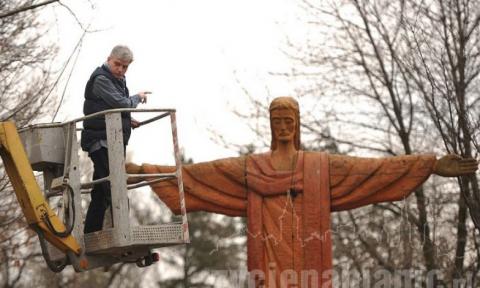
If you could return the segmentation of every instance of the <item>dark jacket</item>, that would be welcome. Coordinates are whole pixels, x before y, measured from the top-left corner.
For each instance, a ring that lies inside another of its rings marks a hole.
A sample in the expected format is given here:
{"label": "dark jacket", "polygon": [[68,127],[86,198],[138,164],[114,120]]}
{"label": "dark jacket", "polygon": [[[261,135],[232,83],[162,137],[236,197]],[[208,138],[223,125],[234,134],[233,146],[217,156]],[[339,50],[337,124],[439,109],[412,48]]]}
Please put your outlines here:
{"label": "dark jacket", "polygon": [[[115,88],[123,94],[127,99],[129,96],[129,92],[125,82],[119,79],[115,78],[105,65],[104,65],[95,69],[90,77],[86,85],[84,96],[85,96],[83,111],[85,115],[89,115],[98,112],[114,108],[98,96],[93,94],[93,85],[96,77],[102,75],[109,79],[113,83]],[[106,140],[106,127],[105,116],[101,116],[85,120],[83,123],[84,128],[81,135],[81,146],[83,150],[88,152],[92,145],[100,140]],[[126,146],[130,137],[131,131],[131,118],[130,113],[124,112],[121,116],[122,121],[123,139],[124,145]]]}

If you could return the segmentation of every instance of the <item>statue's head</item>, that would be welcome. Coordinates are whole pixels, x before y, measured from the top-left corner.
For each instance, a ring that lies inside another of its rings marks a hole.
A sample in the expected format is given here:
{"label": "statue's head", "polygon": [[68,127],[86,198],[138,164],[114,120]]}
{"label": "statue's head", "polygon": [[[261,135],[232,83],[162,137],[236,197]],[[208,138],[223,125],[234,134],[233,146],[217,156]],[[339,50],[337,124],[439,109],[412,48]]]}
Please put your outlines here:
{"label": "statue's head", "polygon": [[278,141],[293,141],[294,146],[298,151],[300,148],[300,125],[299,106],[297,101],[291,97],[276,97],[271,103],[269,108],[270,116],[270,125],[272,134],[271,151],[276,150]]}

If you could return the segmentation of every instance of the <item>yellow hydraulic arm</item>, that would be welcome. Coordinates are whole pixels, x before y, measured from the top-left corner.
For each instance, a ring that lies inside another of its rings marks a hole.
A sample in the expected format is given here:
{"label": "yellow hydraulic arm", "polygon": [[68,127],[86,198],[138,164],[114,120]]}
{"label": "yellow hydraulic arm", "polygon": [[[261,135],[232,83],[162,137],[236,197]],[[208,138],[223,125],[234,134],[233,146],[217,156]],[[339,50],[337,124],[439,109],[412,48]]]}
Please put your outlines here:
{"label": "yellow hydraulic arm", "polygon": [[52,211],[43,195],[34,175],[24,148],[16,128],[13,122],[0,122],[0,156],[4,163],[4,165],[24,214],[30,227],[38,233],[42,233],[46,240],[57,248],[65,253],[70,252],[80,255],[81,251],[80,245],[70,233],[64,237],[60,237],[51,231],[50,224],[57,231],[66,231],[65,226],[59,217]]}

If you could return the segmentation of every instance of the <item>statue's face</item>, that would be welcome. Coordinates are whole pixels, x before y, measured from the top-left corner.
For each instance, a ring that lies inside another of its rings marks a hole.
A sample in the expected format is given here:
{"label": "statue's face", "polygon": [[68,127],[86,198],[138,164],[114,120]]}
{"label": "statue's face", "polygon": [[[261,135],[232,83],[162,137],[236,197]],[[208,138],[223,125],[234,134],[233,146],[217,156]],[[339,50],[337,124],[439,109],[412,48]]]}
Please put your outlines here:
{"label": "statue's face", "polygon": [[295,114],[292,110],[284,108],[279,109],[272,110],[270,115],[271,119],[272,133],[274,134],[276,141],[283,142],[293,142],[295,135],[296,128],[295,130],[297,124],[295,118]]}

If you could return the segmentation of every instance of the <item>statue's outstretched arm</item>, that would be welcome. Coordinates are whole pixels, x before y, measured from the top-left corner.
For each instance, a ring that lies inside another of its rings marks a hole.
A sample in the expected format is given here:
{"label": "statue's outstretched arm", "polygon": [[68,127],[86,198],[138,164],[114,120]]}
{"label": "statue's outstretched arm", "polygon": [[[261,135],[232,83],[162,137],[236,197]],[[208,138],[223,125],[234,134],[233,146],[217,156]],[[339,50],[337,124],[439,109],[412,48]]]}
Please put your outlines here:
{"label": "statue's outstretched arm", "polygon": [[377,158],[368,158],[354,157],[339,155],[330,155],[330,174],[331,200],[332,210],[336,211],[341,210],[351,209],[365,205],[389,201],[397,201],[405,198],[427,179],[433,172],[433,168],[437,160],[434,155],[406,155],[393,157]]}
{"label": "statue's outstretched arm", "polygon": [[[184,165],[182,166],[183,182],[187,211],[205,211],[212,212],[234,216],[243,216],[246,212],[246,196],[243,184],[243,162],[241,158],[235,157],[200,163]],[[175,213],[179,212],[179,199],[178,184],[176,180],[167,180],[162,182],[154,183],[150,185],[152,189],[171,210]],[[175,166],[167,166],[147,164],[137,165],[133,163],[126,163],[126,170],[128,174],[143,174],[170,173],[175,171]],[[142,181],[144,177],[130,178],[128,183],[136,183]]]}

